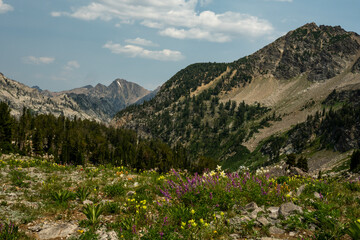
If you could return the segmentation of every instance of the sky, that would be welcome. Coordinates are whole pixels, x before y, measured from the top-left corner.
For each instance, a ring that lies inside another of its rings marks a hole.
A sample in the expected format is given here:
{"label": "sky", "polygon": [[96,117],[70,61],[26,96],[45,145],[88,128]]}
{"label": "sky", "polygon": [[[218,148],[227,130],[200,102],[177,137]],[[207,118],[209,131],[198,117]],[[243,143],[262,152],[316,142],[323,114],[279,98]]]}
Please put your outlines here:
{"label": "sky", "polygon": [[355,0],[0,0],[0,70],[5,76],[30,86],[36,86],[53,91],[60,91],[99,83],[108,85],[117,78],[125,79],[152,90],[161,85],[182,69],[191,64],[199,62],[231,62],[253,53],[286,33],[307,23],[314,22],[319,25],[339,25],[348,31],[360,32],[360,0]]}

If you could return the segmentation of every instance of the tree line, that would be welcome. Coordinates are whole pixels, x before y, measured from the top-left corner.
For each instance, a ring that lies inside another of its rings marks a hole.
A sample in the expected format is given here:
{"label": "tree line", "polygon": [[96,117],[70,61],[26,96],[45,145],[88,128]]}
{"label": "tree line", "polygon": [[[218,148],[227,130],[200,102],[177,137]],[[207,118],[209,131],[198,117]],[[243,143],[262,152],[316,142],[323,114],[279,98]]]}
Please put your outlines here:
{"label": "tree line", "polygon": [[89,120],[84,120],[76,118],[70,119],[63,116],[56,117],[51,114],[33,114],[30,109],[24,108],[20,117],[17,119],[11,116],[11,110],[6,103],[0,101],[0,153],[18,153],[22,155],[40,156],[53,156],[55,161],[59,163],[66,164],[83,165],[88,163],[97,164],[112,164],[116,166],[124,165],[132,168],[145,169],[158,168],[160,172],[165,172],[173,168],[181,168],[196,171],[200,171],[215,164],[213,161],[190,161],[186,149],[180,145],[171,147],[157,139],[153,139],[149,140],[140,138],[134,131],[105,126],[104,124]]}

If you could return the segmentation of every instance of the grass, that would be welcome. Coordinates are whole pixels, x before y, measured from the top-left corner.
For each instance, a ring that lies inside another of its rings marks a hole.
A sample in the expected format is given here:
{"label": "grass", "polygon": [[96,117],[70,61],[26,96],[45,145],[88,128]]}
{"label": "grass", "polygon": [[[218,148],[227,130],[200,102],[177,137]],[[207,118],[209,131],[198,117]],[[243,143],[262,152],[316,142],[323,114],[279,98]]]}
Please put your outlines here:
{"label": "grass", "polygon": [[[292,202],[304,209],[303,214],[281,219],[277,226],[287,231],[282,237],[289,240],[289,231],[301,234],[303,239],[339,239],[346,236],[352,236],[355,240],[359,233],[358,219],[360,219],[360,179],[352,181],[341,179],[315,179],[308,177],[285,177],[273,178],[264,174],[250,173],[245,167],[241,173],[228,173],[218,168],[202,174],[190,174],[184,171],[174,169],[165,174],[160,174],[155,171],[134,171],[125,167],[101,166],[67,166],[56,164],[48,160],[16,157],[12,156],[0,161],[0,174],[5,177],[0,178],[0,186],[4,186],[0,196],[0,222],[17,226],[22,237],[12,239],[27,239],[21,229],[26,229],[28,223],[67,221],[77,222],[79,229],[71,239],[98,239],[97,230],[101,228],[115,231],[120,239],[229,239],[231,234],[237,234],[241,238],[257,238],[263,236],[270,236],[269,226],[258,226],[255,220],[242,223],[240,228],[236,228],[227,221],[242,214],[237,210],[252,201],[263,207],[278,206],[286,202]],[[300,197],[295,194],[301,185],[306,186]],[[12,176],[20,176],[19,184]],[[315,192],[320,194],[320,198],[313,197]],[[84,199],[90,201],[88,205],[83,204]]]}

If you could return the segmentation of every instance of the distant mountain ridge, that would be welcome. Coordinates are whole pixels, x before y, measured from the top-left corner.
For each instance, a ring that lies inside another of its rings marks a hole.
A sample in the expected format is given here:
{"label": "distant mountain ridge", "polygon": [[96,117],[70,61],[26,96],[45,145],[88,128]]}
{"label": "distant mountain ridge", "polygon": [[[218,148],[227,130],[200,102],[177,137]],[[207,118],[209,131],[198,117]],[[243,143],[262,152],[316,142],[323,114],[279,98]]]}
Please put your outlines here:
{"label": "distant mountain ridge", "polygon": [[360,36],[356,33],[346,31],[338,26],[318,26],[314,23],[309,23],[286,34],[253,54],[230,63],[198,63],[190,65],[178,72],[164,84],[153,99],[139,106],[132,106],[123,110],[118,113],[112,123],[115,126],[133,129],[143,136],[159,138],[168,143],[174,145],[180,144],[188,147],[194,153],[221,160],[234,162],[239,161],[244,153],[255,150],[261,141],[276,133],[280,134],[298,123],[306,121],[307,116],[321,110],[323,100],[335,89],[347,87],[351,89],[359,88],[360,78]]}
{"label": "distant mountain ridge", "polygon": [[10,79],[0,73],[0,101],[4,101],[8,103],[12,110],[12,114],[16,115],[20,115],[24,106],[36,113],[62,115],[69,117],[76,117],[84,119],[91,119],[103,122],[109,122],[112,117],[120,110],[136,102],[152,92],[136,84],[122,79],[116,79],[108,86],[98,84],[94,87],[90,85],[66,91],[58,92],[51,92],[47,90],[42,90],[36,86],[31,88],[25,85]]}

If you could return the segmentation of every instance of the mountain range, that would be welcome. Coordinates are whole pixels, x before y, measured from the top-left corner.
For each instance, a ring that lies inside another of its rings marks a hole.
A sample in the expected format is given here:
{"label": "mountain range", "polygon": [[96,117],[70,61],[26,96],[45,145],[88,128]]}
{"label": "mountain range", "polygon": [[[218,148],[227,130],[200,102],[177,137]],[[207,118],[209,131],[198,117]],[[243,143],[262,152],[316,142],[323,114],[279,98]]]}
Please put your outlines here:
{"label": "mountain range", "polygon": [[82,119],[92,119],[101,122],[108,123],[116,112],[130,105],[142,100],[143,98],[147,99],[155,93],[145,89],[137,84],[121,79],[116,79],[108,86],[99,83],[94,87],[90,85],[66,91],[56,92],[51,92],[47,90],[42,90],[38,87],[29,87],[16,81],[9,79],[0,73],[0,101],[4,101],[8,103],[12,110],[12,115],[19,116],[22,112],[23,107],[29,108],[33,112],[41,114],[47,114],[62,115],[73,118],[75,116]]}
{"label": "mountain range", "polygon": [[319,165],[331,167],[344,163],[353,149],[360,148],[360,118],[355,114],[360,113],[360,36],[356,33],[346,31],[339,26],[327,26],[310,23],[288,33],[254,53],[229,63],[195,63],[179,71],[159,88],[151,92],[134,83],[128,82],[122,79],[117,79],[108,86],[99,84],[94,87],[90,85],[62,92],[52,92],[35,87],[31,88],[8,78],[0,73],[0,101],[8,102],[14,115],[20,115],[24,106],[37,113],[61,115],[109,123],[113,126],[135,130],[143,138],[159,139],[173,147],[182,146],[196,163],[218,161],[225,167],[235,169],[243,164],[254,167],[278,161],[280,156],[292,153],[309,157],[310,169],[319,170]]}
{"label": "mountain range", "polygon": [[[173,146],[180,144],[188,148],[191,154],[220,160],[226,166],[243,163],[245,158],[255,163],[257,158],[262,159],[266,153],[264,144],[268,139],[281,136],[320,111],[325,115],[333,106],[324,105],[324,101],[332,92],[355,91],[360,88],[360,36],[356,33],[346,31],[339,26],[319,26],[314,23],[309,23],[286,34],[253,54],[230,63],[196,63],[182,69],[163,85],[153,99],[141,105],[129,107],[119,112],[111,123],[115,126],[134,129],[143,137],[159,138]],[[291,153],[297,151],[283,141],[276,150],[284,153]],[[260,155],[253,154],[254,160],[250,156],[251,152],[255,153],[263,149]],[[305,140],[310,142],[314,140],[310,137]],[[360,144],[352,146],[359,148]],[[271,143],[276,146],[276,141]]]}

